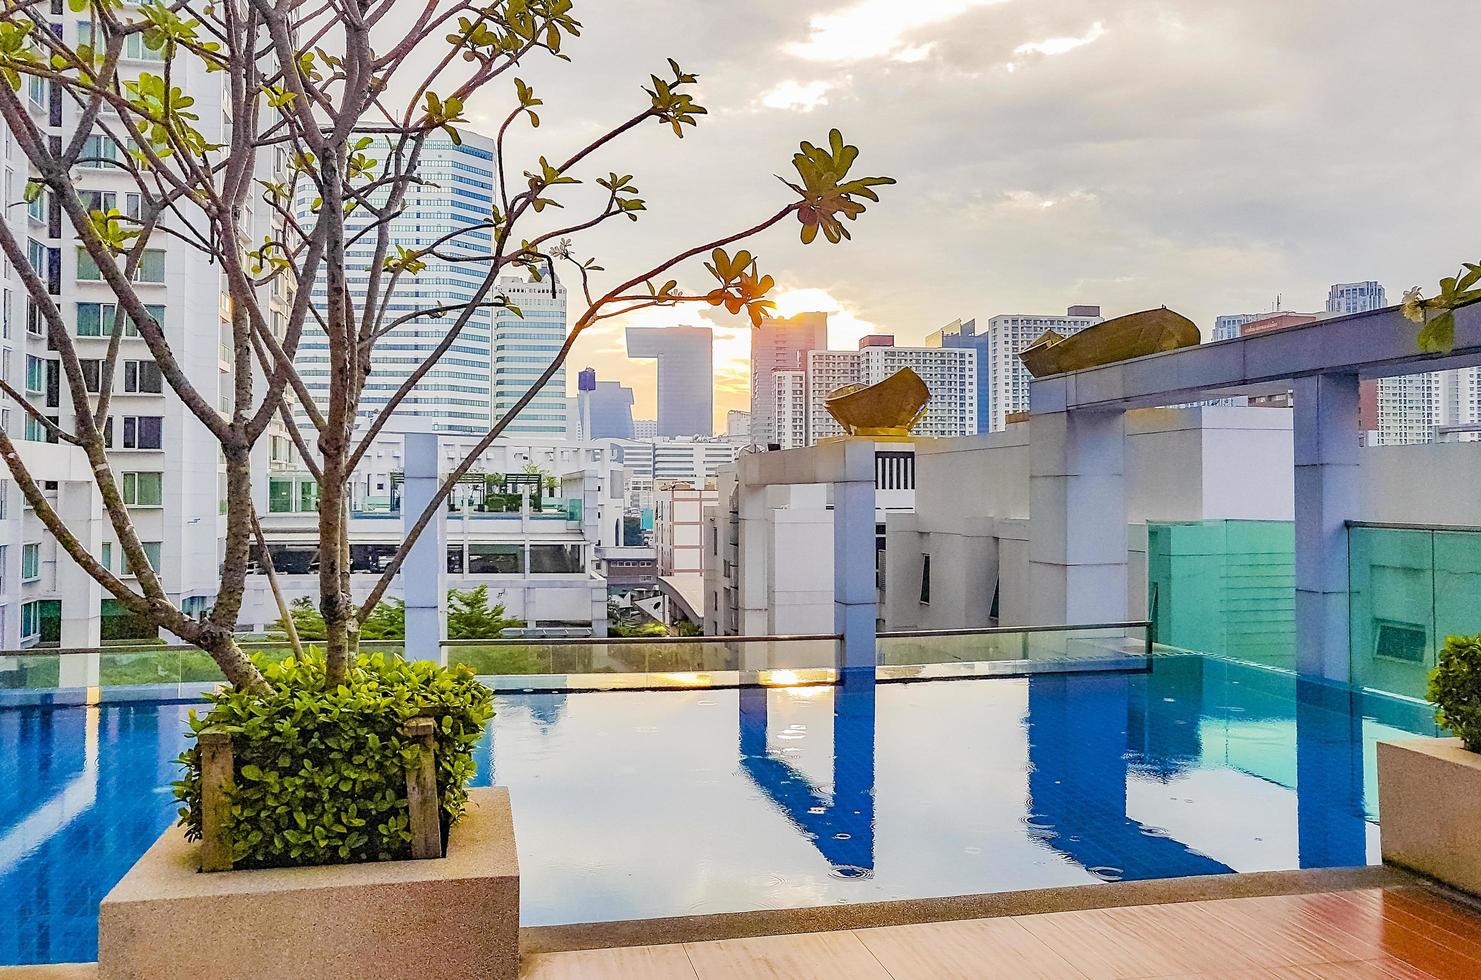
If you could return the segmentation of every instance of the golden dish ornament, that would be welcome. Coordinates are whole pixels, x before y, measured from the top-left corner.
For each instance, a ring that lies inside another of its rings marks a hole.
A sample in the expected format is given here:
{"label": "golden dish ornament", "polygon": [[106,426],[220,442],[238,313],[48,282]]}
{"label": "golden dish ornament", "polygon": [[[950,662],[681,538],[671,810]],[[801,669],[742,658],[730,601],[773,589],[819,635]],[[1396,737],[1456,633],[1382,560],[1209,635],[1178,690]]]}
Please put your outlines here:
{"label": "golden dish ornament", "polygon": [[1192,321],[1164,307],[1131,314],[1102,322],[1067,337],[1048,330],[1018,355],[1032,377],[1040,378],[1099,366],[1198,344],[1200,340],[1199,330]]}
{"label": "golden dish ornament", "polygon": [[850,436],[897,438],[907,437],[923,416],[930,398],[929,389],[917,373],[907,367],[875,385],[850,384],[834,390],[825,401],[825,408]]}

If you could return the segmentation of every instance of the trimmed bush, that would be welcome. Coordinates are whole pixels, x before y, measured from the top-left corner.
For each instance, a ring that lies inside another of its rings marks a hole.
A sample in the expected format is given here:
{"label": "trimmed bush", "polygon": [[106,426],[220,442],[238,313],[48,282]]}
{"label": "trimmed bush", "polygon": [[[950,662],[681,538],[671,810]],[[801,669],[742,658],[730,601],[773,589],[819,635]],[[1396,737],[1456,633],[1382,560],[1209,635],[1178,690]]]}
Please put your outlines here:
{"label": "trimmed bush", "polygon": [[1460,738],[1467,749],[1473,752],[1481,752],[1481,636],[1449,636],[1439,657],[1437,667],[1430,677],[1428,697],[1438,706],[1437,721]]}
{"label": "trimmed bush", "polygon": [[[203,718],[190,713],[191,738],[211,726],[231,733],[236,771],[229,828],[236,868],[259,868],[365,862],[409,858],[411,837],[406,796],[406,769],[416,758],[416,747],[400,732],[404,722],[419,715],[437,718],[436,767],[444,827],[456,822],[467,805],[466,787],[476,771],[472,753],[492,712],[492,694],[466,669],[378,654],[358,655],[345,685],[324,691],[324,658],[317,651],[302,659],[261,665],[275,692],[266,697],[225,689],[206,696],[213,706]],[[201,838],[200,751],[195,745],[179,757],[186,774],[175,786],[181,824],[192,841]]]}

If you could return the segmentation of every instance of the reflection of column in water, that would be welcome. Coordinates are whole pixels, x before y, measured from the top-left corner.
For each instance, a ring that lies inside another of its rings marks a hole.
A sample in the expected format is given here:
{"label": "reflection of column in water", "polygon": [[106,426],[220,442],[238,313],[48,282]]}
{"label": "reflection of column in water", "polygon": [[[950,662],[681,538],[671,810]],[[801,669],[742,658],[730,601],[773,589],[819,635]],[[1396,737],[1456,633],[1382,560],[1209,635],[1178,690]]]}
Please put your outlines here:
{"label": "reflection of column in water", "polygon": [[1295,717],[1297,757],[1297,794],[1299,861],[1302,868],[1360,866],[1367,863],[1366,828],[1363,806],[1364,767],[1362,751],[1361,712],[1356,709],[1359,692],[1321,682],[1297,680]]}
{"label": "reflection of column in water", "polygon": [[1184,844],[1157,833],[1144,833],[1148,828],[1127,816],[1128,734],[1133,685],[1139,690],[1141,674],[1033,674],[1028,679],[1028,709],[1025,721],[1029,746],[1029,810],[1026,819],[1033,835],[1041,842],[1100,875],[1130,880],[1231,872],[1232,868],[1188,849]]}
{"label": "reflection of column in water", "polygon": [[873,871],[874,857],[875,721],[875,687],[872,672],[844,671],[841,683],[834,688],[833,758],[833,793],[824,795],[803,772],[767,750],[768,698],[771,692],[761,687],[741,688],[738,692],[739,718],[739,746],[742,769],[753,782],[809,840],[830,865],[844,874],[862,876]]}

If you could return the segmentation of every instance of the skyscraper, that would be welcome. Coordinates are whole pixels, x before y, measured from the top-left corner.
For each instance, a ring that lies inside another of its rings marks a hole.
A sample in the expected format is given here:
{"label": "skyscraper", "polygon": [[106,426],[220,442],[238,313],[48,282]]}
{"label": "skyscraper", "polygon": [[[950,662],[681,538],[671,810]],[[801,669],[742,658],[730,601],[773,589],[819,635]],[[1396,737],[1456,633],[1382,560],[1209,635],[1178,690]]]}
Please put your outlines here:
{"label": "skyscraper", "polygon": [[774,411],[776,403],[774,374],[778,372],[801,372],[805,375],[808,369],[808,356],[812,351],[827,349],[827,313],[807,312],[788,318],[767,319],[751,332],[751,395],[752,441],[762,446],[783,441],[777,438]]}
{"label": "skyscraper", "polygon": [[1387,305],[1385,288],[1376,280],[1350,283],[1340,283],[1330,286],[1326,307],[1326,311],[1331,314],[1348,314],[1366,312],[1383,308]]}
{"label": "skyscraper", "polygon": [[578,375],[578,405],[581,439],[585,441],[613,438],[631,440],[634,436],[632,409],[634,394],[632,389],[615,381],[599,381],[593,368],[585,368]]}
{"label": "skyscraper", "polygon": [[977,332],[975,319],[962,320],[958,319],[927,336],[924,346],[929,347],[967,349],[977,351],[977,415],[976,432],[990,432],[991,422],[991,395],[988,373],[986,369],[989,354],[988,343],[988,334]]}
{"label": "skyscraper", "polygon": [[[425,179],[411,188],[403,211],[391,221],[391,241],[409,249],[428,247],[463,227],[486,221],[493,204],[492,141],[464,129],[460,145],[441,135],[427,139],[418,172]],[[397,408],[398,415],[433,419],[438,430],[485,433],[490,425],[491,331],[493,319],[488,309],[476,309],[454,343]],[[376,342],[356,424],[364,425],[381,412],[393,394],[448,334],[459,314],[455,311],[439,317],[420,317],[406,321]],[[485,261],[449,261],[428,256],[425,267],[417,276],[404,275],[397,283],[387,311],[390,317],[470,300],[491,269]],[[327,404],[329,385],[328,340],[315,317],[309,317],[294,361],[310,393],[320,405]],[[438,247],[449,256],[471,259],[488,253],[493,246],[491,232],[480,229],[452,237]],[[367,282],[374,251],[368,247],[350,250],[345,261],[349,282]],[[306,222],[315,208],[313,182],[302,182],[295,207]],[[313,285],[312,300],[322,315],[327,309],[327,285],[322,275]],[[352,238],[374,219],[362,208],[346,224]],[[300,408],[300,425],[309,425]]]}
{"label": "skyscraper", "polygon": [[[494,309],[492,345],[492,410],[495,423],[507,413],[554,360],[565,340],[567,320],[565,285],[547,273],[540,281],[503,277],[497,287],[520,312],[509,309]],[[503,432],[511,436],[540,436],[561,439],[567,431],[566,375],[563,365]]]}
{"label": "skyscraper", "polygon": [[922,378],[931,394],[926,413],[913,431],[917,436],[950,437],[975,433],[977,422],[976,395],[977,356],[975,350],[948,348],[903,348],[884,343],[883,334],[863,339],[858,351],[815,351],[810,354],[807,381],[807,441],[813,444],[826,437],[842,434],[842,429],[826,410],[825,401],[834,390],[846,384],[877,384],[908,366]]}
{"label": "skyscraper", "polygon": [[627,352],[630,358],[653,358],[657,360],[657,436],[710,436],[713,431],[713,332],[707,327],[676,326],[672,327],[629,327],[626,332]]}
{"label": "skyscraper", "polygon": [[1069,336],[1103,321],[1099,306],[1071,306],[1064,316],[1013,314],[994,316],[989,320],[987,334],[987,365],[990,417],[989,431],[1003,430],[1008,416],[1029,410],[1029,383],[1031,376],[1017,356],[1049,329],[1062,336]]}

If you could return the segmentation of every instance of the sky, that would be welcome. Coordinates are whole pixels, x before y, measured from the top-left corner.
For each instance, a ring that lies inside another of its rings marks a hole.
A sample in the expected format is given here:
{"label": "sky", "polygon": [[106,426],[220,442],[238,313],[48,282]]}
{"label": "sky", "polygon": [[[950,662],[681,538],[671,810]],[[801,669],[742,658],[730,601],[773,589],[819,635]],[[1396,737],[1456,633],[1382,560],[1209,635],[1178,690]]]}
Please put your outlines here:
{"label": "sky", "polygon": [[[1461,0],[754,0],[728,4],[713,0],[577,0],[583,35],[566,46],[572,62],[533,58],[517,71],[545,101],[538,131],[516,126],[508,143],[517,160],[564,156],[646,104],[640,87],[672,57],[700,76],[696,97],[710,112],[683,140],[653,123],[610,143],[585,176],[632,174],[649,206],[640,222],[613,222],[576,239],[577,253],[596,256],[611,284],[692,246],[745,227],[789,202],[790,157],[800,140],[823,142],[833,126],[862,151],[854,172],[898,179],[852,228],[851,243],[801,245],[795,223],[777,226],[749,245],[773,277],[782,313],[829,310],[831,346],[851,349],[862,334],[885,331],[910,344],[953,319],[1009,313],[1061,313],[1070,304],[1099,304],[1107,317],[1166,304],[1210,331],[1217,314],[1322,307],[1330,282],[1378,279],[1396,303],[1405,287],[1433,283],[1481,254],[1481,198],[1471,185],[1481,153],[1470,5]],[[741,318],[689,307],[634,315],[630,325],[711,325],[716,333],[715,404],[718,432],[729,408],[748,408],[748,326]],[[626,359],[620,320],[583,334],[570,360],[570,387],[582,366],[635,387],[637,417],[654,417],[654,363]],[[469,103],[473,129],[491,129],[508,109],[513,82],[499,81]],[[696,259],[675,275],[683,288],[704,289],[707,276]],[[579,217],[582,187],[559,218]]]}

